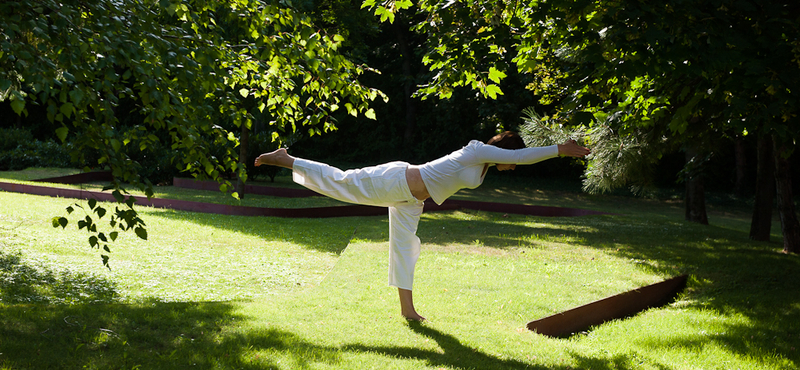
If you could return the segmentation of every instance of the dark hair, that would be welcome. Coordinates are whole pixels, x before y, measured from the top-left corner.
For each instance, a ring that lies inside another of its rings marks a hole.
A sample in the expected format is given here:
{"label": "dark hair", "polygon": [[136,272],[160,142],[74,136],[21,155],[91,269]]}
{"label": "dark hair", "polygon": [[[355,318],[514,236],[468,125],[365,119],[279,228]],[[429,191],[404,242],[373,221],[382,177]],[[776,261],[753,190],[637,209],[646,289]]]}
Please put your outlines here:
{"label": "dark hair", "polygon": [[526,146],[523,140],[516,132],[506,131],[502,133],[497,135],[496,135],[490,139],[485,143],[488,145],[492,145],[496,146],[500,148],[513,150],[525,148]]}

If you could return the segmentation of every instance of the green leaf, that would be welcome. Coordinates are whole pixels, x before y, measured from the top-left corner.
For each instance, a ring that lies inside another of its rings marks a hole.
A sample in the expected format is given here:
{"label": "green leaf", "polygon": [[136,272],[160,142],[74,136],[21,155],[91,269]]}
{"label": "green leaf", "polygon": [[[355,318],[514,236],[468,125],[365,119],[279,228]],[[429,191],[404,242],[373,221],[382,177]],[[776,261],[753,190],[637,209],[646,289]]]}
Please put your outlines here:
{"label": "green leaf", "polygon": [[147,231],[145,228],[141,227],[136,227],[135,230],[136,235],[140,238],[144,240],[147,240]]}
{"label": "green leaf", "polygon": [[239,93],[241,96],[246,98],[249,94],[249,89],[245,88],[243,88],[239,90]]}
{"label": "green leaf", "polygon": [[15,99],[11,101],[11,106],[14,112],[18,115],[22,115],[25,105],[25,101],[20,99]]}
{"label": "green leaf", "polygon": [[91,236],[90,236],[88,240],[91,247],[96,247],[98,243],[98,239],[97,236],[93,236],[95,235]]}
{"label": "green leaf", "polygon": [[82,91],[78,89],[69,92],[69,95],[75,105],[76,103],[78,106],[83,99],[84,95]]}
{"label": "green leaf", "polygon": [[499,95],[504,95],[502,91],[499,86],[492,84],[491,84],[486,87],[486,95],[487,95],[492,99],[496,99],[498,94]]}
{"label": "green leaf", "polygon": [[97,203],[96,199],[90,199],[88,200],[88,204],[90,208],[90,209],[94,209]]}
{"label": "green leaf", "polygon": [[120,203],[124,202],[125,199],[123,194],[118,190],[114,190],[112,193],[112,194],[116,201]]}
{"label": "green leaf", "polygon": [[371,108],[365,112],[365,116],[370,119],[375,120],[376,120],[376,115],[374,111],[375,110]]}
{"label": "green leaf", "polygon": [[62,143],[66,141],[67,133],[68,135],[69,130],[66,126],[62,126],[55,130],[57,136],[61,141]]}
{"label": "green leaf", "polygon": [[489,73],[489,79],[496,83],[500,83],[502,79],[504,79],[507,75],[504,73],[498,70],[494,67],[491,67]]}
{"label": "green leaf", "polygon": [[99,207],[95,210],[98,215],[99,218],[102,218],[106,213],[106,209],[102,207]]}
{"label": "green leaf", "polygon": [[62,104],[59,109],[59,110],[62,114],[68,118],[70,118],[74,110],[74,107],[72,103],[67,102],[67,103]]}
{"label": "green leaf", "polygon": [[[109,236],[112,241],[115,241],[118,236],[118,232],[117,231],[113,231],[109,233]],[[113,228],[113,225],[112,226]]]}
{"label": "green leaf", "polygon": [[68,225],[68,221],[66,218],[62,217],[54,217],[52,220],[52,224],[54,228],[60,227],[64,228]]}

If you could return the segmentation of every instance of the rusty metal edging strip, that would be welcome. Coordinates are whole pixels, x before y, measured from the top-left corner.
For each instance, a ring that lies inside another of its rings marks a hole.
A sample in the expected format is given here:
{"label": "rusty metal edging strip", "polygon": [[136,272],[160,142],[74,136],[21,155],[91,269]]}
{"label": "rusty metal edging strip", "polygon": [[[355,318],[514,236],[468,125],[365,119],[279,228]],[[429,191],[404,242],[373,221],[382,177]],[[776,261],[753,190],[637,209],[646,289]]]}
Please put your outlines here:
{"label": "rusty metal edging strip", "polygon": [[[583,209],[560,207],[527,205],[461,200],[446,200],[441,206],[426,201],[425,212],[458,209],[468,209],[493,212],[519,214],[548,217],[570,217],[590,215],[607,215],[611,213]],[[246,193],[253,194],[286,197],[299,197],[322,196],[310,190],[251,185],[246,185]],[[193,179],[179,178],[175,177],[172,186],[201,190],[219,191],[219,183],[212,181],[198,181]]]}
{"label": "rusty metal edging strip", "polygon": [[[149,198],[142,196],[133,196],[139,205],[188,211],[229,215],[282,217],[291,218],[315,218],[338,217],[370,216],[387,215],[387,210],[383,207],[378,207],[358,205],[352,205],[329,207],[295,208],[274,208],[241,206],[156,198]],[[47,196],[80,199],[95,199],[99,201],[115,202],[114,198],[110,193],[104,192],[75,189],[67,189],[33,185],[0,182],[0,189],[5,191]],[[425,211],[438,211],[455,209],[455,206],[446,206],[426,205]]]}
{"label": "rusty metal edging strip", "polygon": [[[148,198],[141,196],[133,196],[139,205],[188,211],[231,215],[311,218],[368,216],[387,215],[386,208],[360,205],[350,205],[330,207],[298,208],[274,208],[241,206],[156,198]],[[553,207],[457,200],[448,200],[441,205],[430,202],[425,203],[424,212],[445,211],[459,209],[470,209],[484,211],[551,217],[569,217],[609,213],[573,208]],[[112,195],[106,192],[56,188],[51,187],[0,182],[0,189],[15,192],[58,197],[82,199],[93,199],[111,202],[115,201]],[[247,185],[247,193],[283,197],[299,197],[320,196],[309,189],[297,189]],[[39,182],[45,182],[73,184],[94,181],[108,181],[111,177],[111,172],[93,172],[35,180]],[[212,181],[196,181],[192,179],[174,178],[173,185],[179,187],[215,191],[219,191],[219,184]]]}
{"label": "rusty metal edging strip", "polygon": [[671,303],[686,286],[687,275],[682,275],[654,284],[632,290],[565,311],[554,315],[530,322],[526,325],[528,329],[537,333],[553,337],[566,337],[611,320],[628,317],[649,308],[659,307]]}

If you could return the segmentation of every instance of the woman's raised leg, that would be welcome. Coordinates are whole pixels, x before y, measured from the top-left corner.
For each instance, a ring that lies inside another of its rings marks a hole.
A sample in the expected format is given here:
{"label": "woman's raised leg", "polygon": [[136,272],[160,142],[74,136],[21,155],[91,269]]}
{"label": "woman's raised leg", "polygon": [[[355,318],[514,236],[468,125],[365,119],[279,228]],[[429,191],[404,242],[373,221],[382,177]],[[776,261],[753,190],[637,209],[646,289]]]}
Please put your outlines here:
{"label": "woman's raised leg", "polygon": [[295,158],[288,154],[285,148],[281,148],[269,153],[265,153],[256,158],[255,162],[255,166],[259,166],[263,164],[277,166],[292,169],[294,162]]}

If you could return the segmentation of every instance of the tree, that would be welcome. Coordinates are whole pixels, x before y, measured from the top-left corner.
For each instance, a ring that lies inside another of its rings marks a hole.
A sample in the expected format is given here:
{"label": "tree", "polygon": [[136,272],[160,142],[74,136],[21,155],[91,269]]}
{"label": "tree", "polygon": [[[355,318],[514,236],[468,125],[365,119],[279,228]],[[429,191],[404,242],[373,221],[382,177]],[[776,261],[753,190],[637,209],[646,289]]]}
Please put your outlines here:
{"label": "tree", "polygon": [[[418,25],[418,31],[427,33],[431,42],[425,59],[437,75],[421,93],[447,97],[454,87],[465,85],[480,90],[489,98],[500,94],[499,85],[509,67],[504,54],[510,53],[518,71],[535,75],[535,88],[546,98],[559,103],[559,109],[547,119],[557,125],[571,125],[593,142],[594,153],[587,167],[585,189],[600,190],[627,183],[640,168],[656,162],[665,148],[685,145],[697,133],[708,138],[724,138],[732,133],[771,136],[778,141],[775,159],[786,158],[793,149],[789,144],[799,137],[800,124],[795,123],[800,103],[790,95],[800,88],[799,4],[783,0],[723,2],[714,0],[697,2],[583,1],[552,0],[548,1],[508,2],[493,0],[477,0],[466,2],[419,1],[418,10],[427,14],[426,20]],[[368,0],[364,2],[383,17],[395,7],[411,7],[407,2],[387,2],[382,5]],[[796,225],[785,225],[784,230],[785,251],[798,253],[800,241],[791,236]],[[789,181],[786,166],[776,167],[776,177],[785,184]],[[787,214],[782,220],[790,224],[797,218]],[[781,212],[794,212],[787,203]],[[789,202],[785,193],[781,201]]]}
{"label": "tree", "polygon": [[[197,176],[220,180],[223,192],[233,188],[223,175],[233,173],[246,180],[245,166],[238,162],[236,135],[216,123],[225,120],[245,129],[251,126],[253,114],[267,114],[273,127],[306,130],[312,135],[335,129],[329,114],[343,108],[350,115],[374,118],[369,102],[384,94],[359,84],[356,78],[370,68],[350,62],[338,50],[344,38],[319,32],[310,18],[293,7],[290,1],[231,0],[219,1],[193,0],[59,2],[51,0],[19,0],[0,3],[0,101],[9,101],[15,113],[25,116],[32,110],[45,110],[49,120],[61,124],[54,132],[62,141],[72,142],[72,158],[79,163],[87,163],[86,153],[97,152],[97,159],[86,167],[108,166],[115,177],[108,187],[120,204],[110,218],[106,233],[97,224],[108,211],[92,202],[78,227],[90,230],[89,245],[104,249],[103,260],[107,265],[108,241],[115,239],[118,231],[133,229],[141,238],[146,238],[146,228],[133,206],[133,198],[125,198],[126,186],[137,187],[152,196],[152,184],[139,176],[139,165],[125,154],[124,148],[135,145],[142,149],[162,144],[172,149],[174,165]],[[121,127],[119,117],[131,114],[142,116],[140,121],[129,127]],[[55,217],[54,226],[66,227],[68,220],[64,217]],[[133,102],[134,111],[118,111],[125,101]],[[281,141],[281,131],[275,130],[271,139]]]}

